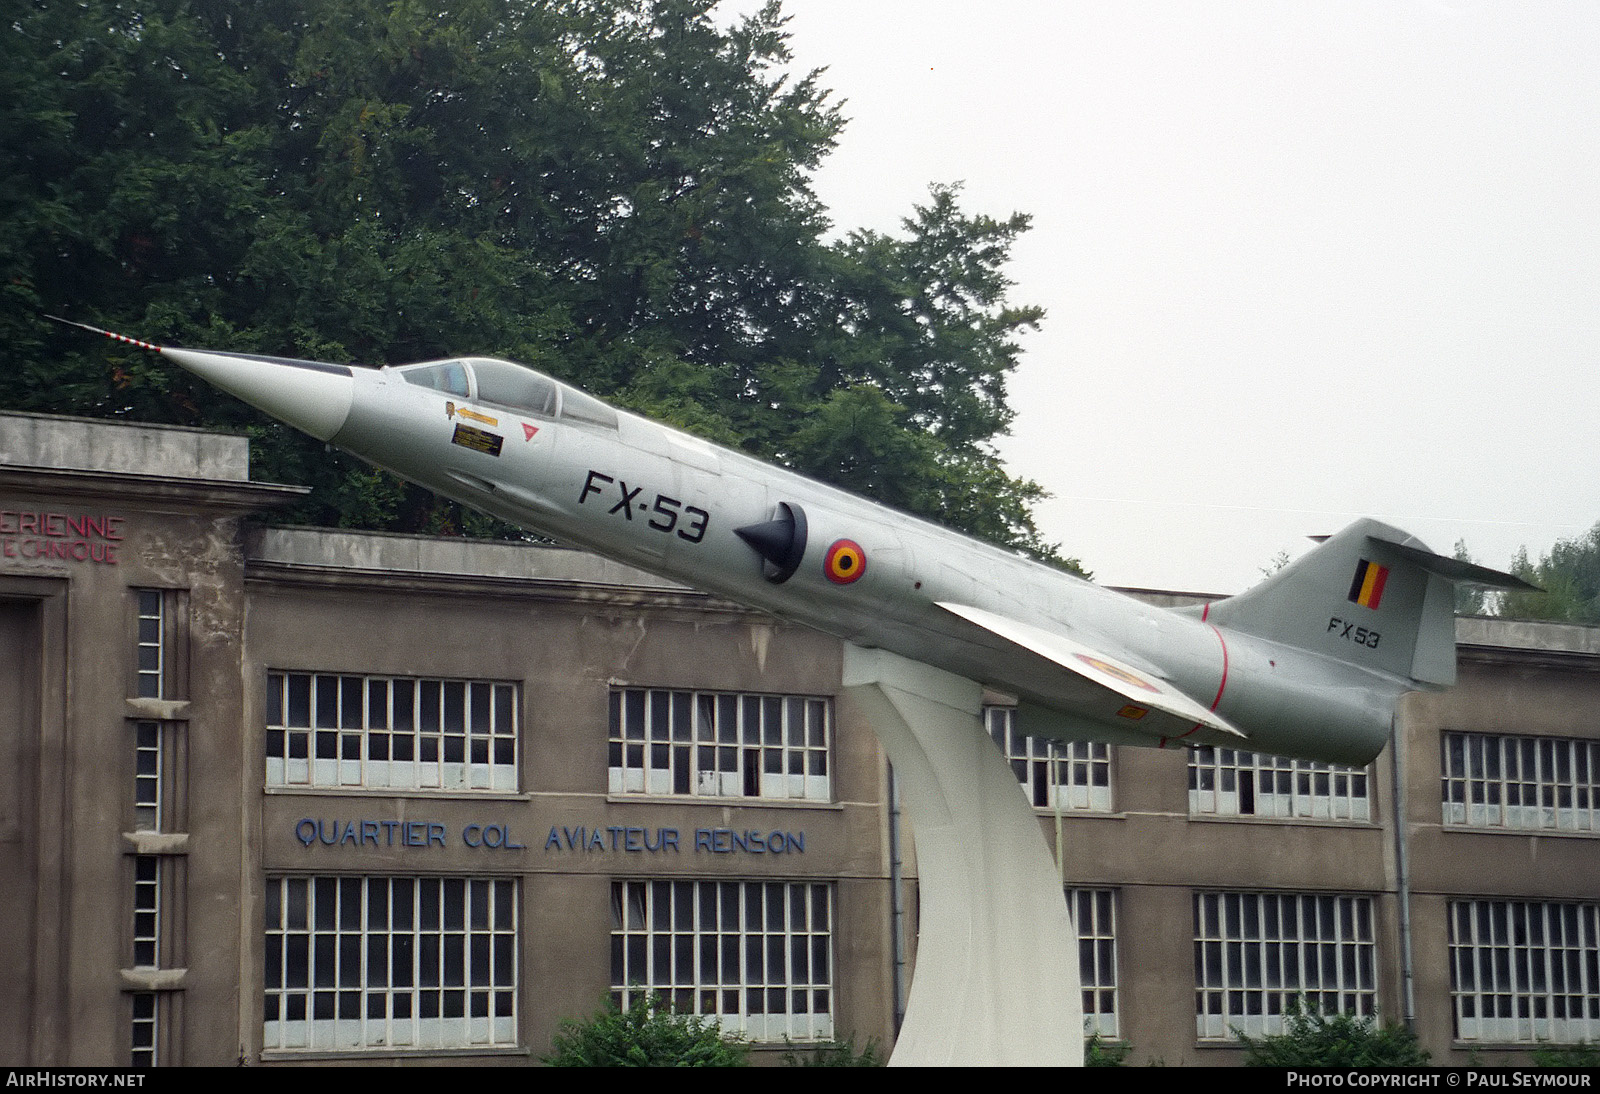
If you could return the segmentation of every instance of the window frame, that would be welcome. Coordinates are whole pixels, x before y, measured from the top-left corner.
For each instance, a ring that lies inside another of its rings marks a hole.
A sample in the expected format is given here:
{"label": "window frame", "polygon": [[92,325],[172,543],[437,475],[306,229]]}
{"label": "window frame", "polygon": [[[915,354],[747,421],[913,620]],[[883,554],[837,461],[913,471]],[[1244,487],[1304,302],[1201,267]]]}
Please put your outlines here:
{"label": "window frame", "polygon": [[[1205,891],[1193,893],[1196,1037],[1201,1041],[1232,1040],[1235,1028],[1255,1038],[1285,1032],[1285,1018],[1298,1005],[1323,1014],[1350,1013],[1362,1018],[1376,1015],[1378,1006],[1377,908],[1371,895],[1354,893]],[[1287,911],[1294,913],[1294,934],[1285,930]],[[1305,919],[1308,911],[1314,920],[1308,938]]]}
{"label": "window frame", "polygon": [[[521,898],[516,878],[498,876],[280,874],[267,877],[263,898],[262,1051],[270,1054],[512,1049],[518,1045],[521,971]],[[460,909],[450,909],[451,893],[460,893]]]}
{"label": "window frame", "polygon": [[1082,997],[1085,1037],[1097,1036],[1114,1040],[1120,1038],[1119,949],[1117,939],[1117,907],[1120,895],[1116,889],[1069,888],[1066,892],[1079,946],[1079,975]]}
{"label": "window frame", "polygon": [[1526,735],[1443,730],[1440,737],[1441,811],[1443,825],[1450,827],[1600,835],[1600,739],[1546,735]]}
{"label": "window frame", "polygon": [[[1373,774],[1368,766],[1357,767],[1301,760],[1239,749],[1203,745],[1189,750],[1187,759],[1189,815],[1196,817],[1256,818],[1276,822],[1304,821],[1364,824],[1373,822]],[[1276,785],[1269,792],[1261,787],[1268,778]],[[1264,800],[1272,803],[1272,809],[1262,809]],[[1246,802],[1253,808],[1244,812]],[[1325,781],[1326,789],[1316,788]]]}
{"label": "window frame", "polygon": [[764,1043],[825,1041],[833,1039],[837,960],[833,934],[837,920],[835,886],[829,881],[781,879],[632,879],[614,879],[611,889],[611,993],[614,1002],[625,1011],[638,994],[659,995],[681,1013],[691,1013],[717,1022],[724,1032]]}
{"label": "window frame", "polygon": [[1032,806],[1037,809],[1078,813],[1110,813],[1114,811],[1112,760],[1111,746],[1103,742],[1062,741],[1021,735],[1016,728],[1014,707],[986,706],[983,711],[985,727],[1017,777],[1020,787]]}
{"label": "window frame", "polygon": [[[1484,898],[1449,901],[1447,936],[1454,1038],[1461,1043],[1568,1043],[1600,1039],[1600,903],[1502,900]],[[1574,1018],[1570,1013],[1575,1002],[1585,1013]]]}
{"label": "window frame", "polygon": [[834,705],[830,697],[811,695],[619,686],[612,686],[608,700],[608,794],[744,802],[833,802]]}
{"label": "window frame", "polygon": [[[521,786],[522,688],[519,681],[349,673],[296,669],[267,670],[264,710],[265,786],[271,790],[335,790],[359,792],[516,793]],[[305,680],[303,704],[296,694],[299,680]],[[375,703],[375,689],[381,689],[383,699]],[[355,711],[347,710],[351,699],[357,699]],[[479,729],[479,719],[487,716],[486,727]]]}

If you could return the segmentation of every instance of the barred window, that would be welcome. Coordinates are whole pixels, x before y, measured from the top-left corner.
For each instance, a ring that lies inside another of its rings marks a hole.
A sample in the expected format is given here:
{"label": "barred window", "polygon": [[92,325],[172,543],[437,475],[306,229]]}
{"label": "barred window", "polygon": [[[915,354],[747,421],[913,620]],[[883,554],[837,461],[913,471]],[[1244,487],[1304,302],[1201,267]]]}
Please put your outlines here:
{"label": "barred window", "polygon": [[131,1041],[130,1064],[136,1068],[153,1068],[159,1065],[159,996],[152,992],[140,992],[131,994]]}
{"label": "barred window", "polygon": [[1112,1038],[1119,1037],[1117,998],[1117,967],[1115,895],[1111,890],[1085,890],[1068,890],[1068,897],[1079,942],[1079,966],[1086,1034]]}
{"label": "barred window", "polygon": [[1600,1039],[1600,904],[1515,902],[1482,900],[1451,902],[1449,917],[1449,944],[1455,1035],[1461,1041],[1570,1043]]}
{"label": "barred window", "polygon": [[639,992],[661,995],[679,1012],[715,1018],[724,1031],[758,1041],[823,1040],[832,1038],[832,888],[821,882],[618,881],[612,889],[612,995],[624,1009]]}
{"label": "barred window", "polygon": [[1297,760],[1232,749],[1201,746],[1190,751],[1188,764],[1190,813],[1198,815],[1249,816],[1360,821],[1370,821],[1370,778],[1366,768]]}
{"label": "barred window", "polygon": [[1029,800],[1035,807],[1067,810],[1108,811],[1112,808],[1110,781],[1110,750],[1107,744],[1099,742],[1068,742],[1019,735],[1015,727],[1015,708],[987,706],[984,717],[990,734],[1011,766]]}
{"label": "barred window", "polygon": [[1310,894],[1202,893],[1194,897],[1196,1004],[1197,1037],[1204,1039],[1228,1039],[1235,1027],[1253,1037],[1284,1032],[1284,1016],[1298,1005],[1318,1013],[1370,1016],[1376,1012],[1375,946],[1371,899],[1365,896]]}
{"label": "barred window", "polygon": [[138,697],[165,698],[166,651],[164,599],[160,590],[137,590],[136,676]]}
{"label": "barred window", "polygon": [[628,688],[617,688],[610,694],[609,787],[610,793],[789,799],[830,801],[831,703],[815,697]]}
{"label": "barred window", "polygon": [[517,687],[510,682],[276,672],[267,674],[266,784],[275,787],[302,786],[377,789],[508,790],[517,789]]}
{"label": "barred window", "polygon": [[265,891],[264,1047],[268,1049],[459,1048],[510,1046],[516,1039],[518,917],[516,887],[512,880],[426,877],[285,877],[269,879]]}
{"label": "barred window", "polygon": [[160,831],[162,825],[163,735],[161,723],[150,721],[135,722],[135,778],[134,783],[135,799],[134,826],[136,831]]}
{"label": "barred window", "polygon": [[149,968],[160,967],[160,922],[162,913],[160,857],[152,855],[134,856],[133,906],[133,966]]}
{"label": "barred window", "polygon": [[1448,824],[1542,830],[1600,832],[1600,740],[1446,732],[1442,752],[1443,821]]}

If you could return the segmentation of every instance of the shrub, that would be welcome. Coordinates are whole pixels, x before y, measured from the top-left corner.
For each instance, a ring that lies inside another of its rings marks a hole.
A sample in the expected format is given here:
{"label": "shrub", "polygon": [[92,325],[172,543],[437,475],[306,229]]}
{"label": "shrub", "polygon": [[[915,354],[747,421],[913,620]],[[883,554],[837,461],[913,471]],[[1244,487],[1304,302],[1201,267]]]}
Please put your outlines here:
{"label": "shrub", "polygon": [[725,1036],[715,1022],[690,1015],[676,1014],[661,998],[639,994],[624,1012],[614,1000],[608,1000],[602,1010],[586,1021],[564,1020],[553,1044],[552,1052],[541,1058],[546,1065],[570,1067],[660,1066],[707,1067],[745,1066],[748,1047],[738,1039]]}
{"label": "shrub", "polygon": [[1430,1057],[1420,1046],[1415,1033],[1398,1024],[1386,1023],[1380,1026],[1372,1017],[1360,1018],[1345,1014],[1329,1016],[1298,1011],[1287,1016],[1287,1032],[1255,1040],[1236,1029],[1233,1034],[1247,1050],[1245,1062],[1247,1066],[1280,1067],[1387,1067],[1426,1066]]}
{"label": "shrub", "polygon": [[1100,1034],[1095,1033],[1085,1042],[1084,1057],[1084,1065],[1088,1067],[1110,1067],[1125,1066],[1126,1058],[1132,1053],[1132,1046],[1126,1043],[1102,1038]]}
{"label": "shrub", "polygon": [[1600,1067],[1600,1044],[1592,1044],[1585,1041],[1581,1041],[1575,1044],[1543,1044],[1529,1054],[1534,1066],[1547,1067],[1578,1067],[1593,1068]]}
{"label": "shrub", "polygon": [[853,1035],[841,1041],[833,1040],[802,1048],[800,1052],[793,1051],[798,1047],[786,1037],[785,1042],[790,1050],[783,1057],[786,1066],[815,1067],[872,1067],[883,1066],[886,1062],[877,1038],[869,1038],[859,1051],[855,1048]]}

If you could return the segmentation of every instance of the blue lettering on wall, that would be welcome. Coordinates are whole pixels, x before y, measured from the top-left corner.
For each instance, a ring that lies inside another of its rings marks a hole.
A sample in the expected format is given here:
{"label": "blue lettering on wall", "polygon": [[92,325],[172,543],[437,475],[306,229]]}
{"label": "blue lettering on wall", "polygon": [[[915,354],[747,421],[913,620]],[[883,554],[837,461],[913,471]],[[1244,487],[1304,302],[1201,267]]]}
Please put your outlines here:
{"label": "blue lettering on wall", "polygon": [[[447,846],[448,830],[445,824],[431,821],[353,820],[303,818],[296,822],[293,830],[295,838],[307,848],[319,843],[333,848],[353,845],[358,848],[407,847],[423,848]],[[516,840],[509,825],[504,823],[474,824],[462,828],[461,841],[468,847],[498,850],[526,850],[525,845]]]}
{"label": "blue lettering on wall", "polygon": [[[444,823],[423,821],[306,818],[296,821],[292,833],[303,846],[354,847],[359,849],[447,847],[448,829]],[[542,850],[588,853],[620,852],[627,854],[682,853],[681,830],[672,827],[612,826],[597,827],[556,825],[550,828]],[[692,847],[695,853],[756,855],[805,853],[805,831],[695,828]],[[460,830],[460,844],[473,849],[521,851],[528,847],[517,841],[509,823],[470,823]]]}
{"label": "blue lettering on wall", "polygon": [[736,831],[724,828],[710,829],[697,829],[695,833],[695,851],[716,854],[776,854],[805,853],[805,833],[776,830],[766,833],[753,830]]}
{"label": "blue lettering on wall", "polygon": [[545,851],[578,851],[588,853],[615,851],[630,853],[680,852],[680,834],[677,828],[650,828],[627,826],[597,827],[591,830],[586,826],[552,826],[543,845]]}

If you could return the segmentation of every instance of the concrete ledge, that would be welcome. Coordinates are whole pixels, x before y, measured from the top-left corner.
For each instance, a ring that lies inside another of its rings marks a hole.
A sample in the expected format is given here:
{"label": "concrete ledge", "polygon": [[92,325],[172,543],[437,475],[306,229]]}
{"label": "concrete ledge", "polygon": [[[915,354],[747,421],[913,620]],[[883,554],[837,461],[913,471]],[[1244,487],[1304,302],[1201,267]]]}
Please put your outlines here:
{"label": "concrete ledge", "polygon": [[151,476],[233,482],[248,482],[249,438],[181,427],[12,412],[0,414],[0,465],[140,474]]}
{"label": "concrete ledge", "polygon": [[126,832],[121,833],[130,853],[142,855],[186,855],[189,835],[185,833]]}
{"label": "concrete ledge", "polygon": [[165,700],[153,698],[131,698],[125,701],[128,718],[145,720],[177,721],[188,720],[190,704],[189,700]]}
{"label": "concrete ledge", "polygon": [[1479,646],[1547,652],[1558,652],[1600,655],[1600,628],[1568,623],[1477,617],[1457,617],[1456,622],[1456,641],[1460,646]]}
{"label": "concrete ledge", "polygon": [[251,530],[246,543],[247,565],[252,562],[283,566],[448,577],[492,576],[499,579],[559,581],[680,591],[684,586],[581,550],[537,544],[449,537],[431,537],[305,527],[265,527]]}
{"label": "concrete ledge", "polygon": [[120,970],[120,977],[124,990],[145,991],[165,991],[184,989],[187,973],[187,968],[163,969],[152,969],[136,968]]}

